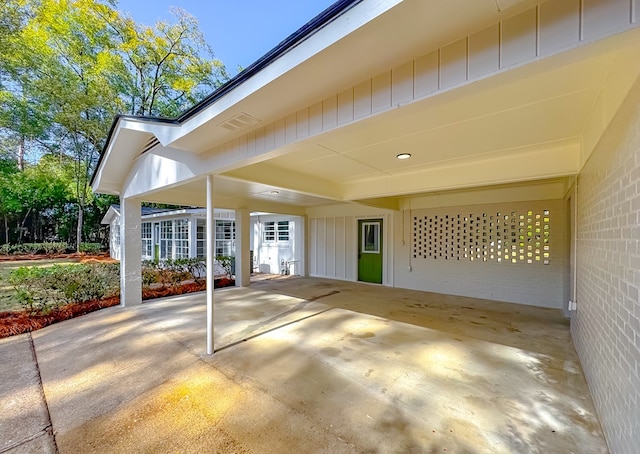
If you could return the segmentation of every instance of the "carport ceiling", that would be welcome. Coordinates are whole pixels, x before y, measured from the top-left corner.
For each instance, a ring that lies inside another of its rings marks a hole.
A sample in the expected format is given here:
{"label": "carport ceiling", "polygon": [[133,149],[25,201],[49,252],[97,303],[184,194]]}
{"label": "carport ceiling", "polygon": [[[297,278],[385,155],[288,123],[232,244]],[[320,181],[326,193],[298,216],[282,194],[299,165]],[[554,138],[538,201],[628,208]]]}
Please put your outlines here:
{"label": "carport ceiling", "polygon": [[[342,127],[284,147],[261,157],[262,161],[238,167],[216,176],[216,206],[232,208],[243,207],[287,212],[294,206],[303,208],[342,201],[353,201],[396,209],[403,198],[422,194],[514,185],[520,188],[529,187],[534,194],[542,186],[535,181],[565,182],[579,172],[583,155],[583,135],[599,97],[608,84],[625,70],[623,49],[612,40],[612,44],[581,48],[514,69],[383,113],[366,120],[353,122]],[[150,200],[204,205],[205,180],[201,179],[151,195]],[[500,160],[506,157],[522,157],[520,167],[527,167],[532,156],[544,149],[552,151],[552,158],[543,163],[546,174],[534,178],[514,177],[514,168],[506,166]],[[483,179],[481,174],[473,184],[456,185],[456,174],[461,165],[473,166],[480,162],[495,162],[499,178]],[[393,180],[425,181],[424,190],[415,187],[405,190],[389,183]],[[444,183],[437,187],[429,186],[435,172]],[[410,152],[411,160],[396,160],[396,154]],[[556,169],[563,158],[565,167]],[[572,166],[567,171],[566,162]]]}
{"label": "carport ceiling", "polygon": [[[315,136],[279,151],[276,156],[258,163],[229,171],[225,175],[240,179],[264,183],[294,190],[309,189],[294,186],[301,178],[273,180],[272,175],[297,175],[326,182],[325,188],[339,188],[347,184],[356,185],[361,182],[378,182],[378,197],[402,196],[391,188],[385,192],[388,177],[413,177],[429,170],[454,171],[456,164],[530,153],[549,148],[570,149],[574,153],[575,167],[571,172],[562,171],[554,174],[554,162],[548,162],[549,177],[565,176],[577,173],[581,137],[608,76],[621,68],[615,66],[616,52],[612,51],[573,59],[564,55],[541,61],[401,107],[363,121],[357,121],[330,132]],[[509,169],[504,169],[504,181],[494,181],[488,184],[511,183]],[[406,152],[413,156],[407,160],[397,160],[396,155]],[[316,195],[326,195],[325,189],[319,186]],[[459,189],[455,187],[444,187],[440,190]]]}
{"label": "carport ceiling", "polygon": [[[239,180],[218,175],[214,177],[214,207],[231,209],[244,208],[254,211],[264,211],[277,213],[304,214],[304,208],[335,203],[335,200],[311,195],[285,189],[276,185],[269,185]],[[173,188],[167,188],[150,194],[145,197],[146,202],[171,203],[181,205],[206,206],[206,179],[200,178]]]}

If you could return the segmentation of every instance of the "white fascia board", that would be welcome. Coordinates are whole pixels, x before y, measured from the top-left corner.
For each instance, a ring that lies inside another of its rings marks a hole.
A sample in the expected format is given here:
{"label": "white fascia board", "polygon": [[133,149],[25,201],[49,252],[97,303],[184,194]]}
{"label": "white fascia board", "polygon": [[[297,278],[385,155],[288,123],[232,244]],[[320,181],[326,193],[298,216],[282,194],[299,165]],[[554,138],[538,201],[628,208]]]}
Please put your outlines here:
{"label": "white fascia board", "polygon": [[[104,155],[98,167],[95,171],[93,181],[92,190],[97,193],[105,193],[105,188],[102,186],[112,186],[114,185],[104,184],[103,180],[105,169],[110,158],[117,141],[120,130],[121,119],[118,119],[111,136],[111,140],[108,142],[107,147],[104,151]],[[107,192],[113,194],[113,188]]]}
{"label": "white fascia board", "polygon": [[173,124],[167,122],[129,118],[125,118],[120,121],[119,128],[142,132],[154,135],[163,146],[167,146],[176,132],[180,131],[181,127],[178,123]]}
{"label": "white fascia board", "polygon": [[344,38],[358,29],[403,1],[404,0],[369,0],[358,4],[339,16],[299,44],[292,48],[265,68],[225,95],[204,110],[187,120],[181,127],[167,130],[167,144],[172,142],[182,137],[223,113],[251,95],[320,52]]}
{"label": "white fascia board", "polygon": [[101,221],[101,224],[105,224],[106,225],[111,224],[111,223],[115,217],[120,215],[120,213],[112,206],[110,206]]}
{"label": "white fascia board", "polygon": [[201,208],[194,208],[196,209],[190,208],[192,209],[180,209],[168,211],[165,211],[143,215],[141,219],[152,219],[181,216],[184,217],[183,215],[197,215],[205,213],[205,209]]}

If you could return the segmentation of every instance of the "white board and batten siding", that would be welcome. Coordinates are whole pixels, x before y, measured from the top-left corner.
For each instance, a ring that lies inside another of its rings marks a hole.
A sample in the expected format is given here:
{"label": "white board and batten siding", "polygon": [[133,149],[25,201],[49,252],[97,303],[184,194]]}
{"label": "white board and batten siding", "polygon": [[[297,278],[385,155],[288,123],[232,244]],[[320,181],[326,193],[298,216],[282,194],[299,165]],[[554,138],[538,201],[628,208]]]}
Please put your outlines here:
{"label": "white board and batten siding", "polygon": [[308,210],[309,233],[308,254],[309,276],[351,281],[358,281],[357,259],[358,251],[358,221],[368,219],[383,219],[382,237],[383,255],[383,285],[393,286],[393,268],[391,259],[393,252],[393,212],[347,204],[328,207],[313,208]]}
{"label": "white board and batten siding", "polygon": [[358,212],[350,205],[312,210],[309,215],[309,275],[357,282],[358,220],[383,218],[383,285],[432,292],[562,309],[567,284],[565,214],[562,200],[539,201],[515,202],[391,211],[385,211],[363,208]]}

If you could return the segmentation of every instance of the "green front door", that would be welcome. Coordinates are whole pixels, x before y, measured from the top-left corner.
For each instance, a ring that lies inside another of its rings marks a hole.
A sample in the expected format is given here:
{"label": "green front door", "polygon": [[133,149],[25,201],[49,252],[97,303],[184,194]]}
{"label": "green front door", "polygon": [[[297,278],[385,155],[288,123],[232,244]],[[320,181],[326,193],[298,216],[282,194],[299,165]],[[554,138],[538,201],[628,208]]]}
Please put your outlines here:
{"label": "green front door", "polygon": [[361,281],[375,283],[382,283],[382,270],[383,266],[382,253],[382,219],[374,219],[370,220],[358,220],[358,280]]}

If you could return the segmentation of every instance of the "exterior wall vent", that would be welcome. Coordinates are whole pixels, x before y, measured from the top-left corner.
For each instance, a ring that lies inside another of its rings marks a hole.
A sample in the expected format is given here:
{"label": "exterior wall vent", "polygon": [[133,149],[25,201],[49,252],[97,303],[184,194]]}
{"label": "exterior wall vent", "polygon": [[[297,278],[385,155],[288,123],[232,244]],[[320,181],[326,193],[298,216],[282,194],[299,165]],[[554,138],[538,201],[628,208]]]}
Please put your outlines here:
{"label": "exterior wall vent", "polygon": [[243,112],[217,125],[228,130],[233,131],[237,131],[260,122],[261,120],[250,115]]}
{"label": "exterior wall vent", "polygon": [[152,136],[145,144],[140,153],[140,155],[142,155],[146,153],[158,145],[159,145],[159,140],[154,136]]}

